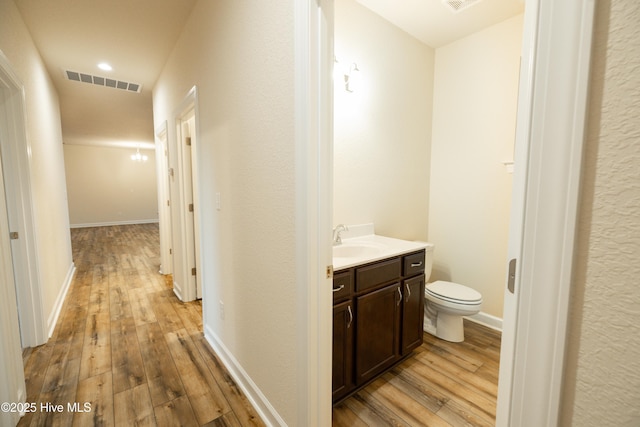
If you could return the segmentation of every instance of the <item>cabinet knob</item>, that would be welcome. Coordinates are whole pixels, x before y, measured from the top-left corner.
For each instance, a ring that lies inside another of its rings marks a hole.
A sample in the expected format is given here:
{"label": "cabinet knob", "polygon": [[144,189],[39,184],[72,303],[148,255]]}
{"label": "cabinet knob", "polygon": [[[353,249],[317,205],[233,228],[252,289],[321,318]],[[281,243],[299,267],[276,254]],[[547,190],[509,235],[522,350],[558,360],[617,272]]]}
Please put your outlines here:
{"label": "cabinet knob", "polygon": [[343,289],[344,289],[345,285],[341,285],[337,288],[333,288],[332,291],[333,292],[337,292]]}

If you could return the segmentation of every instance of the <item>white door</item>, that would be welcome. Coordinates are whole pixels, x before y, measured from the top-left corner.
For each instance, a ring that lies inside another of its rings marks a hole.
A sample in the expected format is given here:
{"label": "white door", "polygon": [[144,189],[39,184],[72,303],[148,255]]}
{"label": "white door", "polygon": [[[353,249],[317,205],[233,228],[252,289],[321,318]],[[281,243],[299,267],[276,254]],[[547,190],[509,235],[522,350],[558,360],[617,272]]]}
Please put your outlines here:
{"label": "white door", "polygon": [[30,156],[27,145],[24,114],[23,87],[6,58],[0,53],[0,147],[5,185],[2,206],[6,208],[11,231],[18,233],[18,238],[11,241],[13,272],[21,286],[14,290],[17,296],[21,338],[23,347],[32,347],[43,344],[47,339],[46,323],[43,313],[35,236],[36,234],[33,216],[30,176]]}
{"label": "white door", "polygon": [[[21,345],[15,287],[15,281],[10,244],[10,233],[6,202],[2,163],[0,160],[0,350],[0,379],[0,402],[25,402],[26,392],[21,351]],[[19,418],[19,413],[2,410],[0,414],[0,425],[15,425]]]}
{"label": "white door", "polygon": [[197,299],[201,298],[202,292],[202,287],[199,272],[198,258],[196,219],[197,219],[194,192],[194,148],[197,143],[197,136],[195,130],[195,110],[190,110],[182,120],[181,126],[182,140],[182,162],[183,186],[185,205],[183,207],[184,211],[185,224],[186,254],[187,266],[190,272],[186,285]]}
{"label": "white door", "polygon": [[510,267],[505,296],[496,426],[557,426],[562,387],[564,354],[580,177],[592,35],[594,0],[556,2],[552,0],[529,0],[526,4],[517,123],[514,181],[508,255]]}
{"label": "white door", "polygon": [[159,224],[160,249],[161,261],[160,273],[164,275],[168,275],[173,273],[172,247],[172,242],[171,199],[169,161],[169,154],[167,136],[167,126],[165,121],[162,126],[156,131],[156,163],[158,198]]}
{"label": "white door", "polygon": [[176,192],[171,192],[172,215],[176,216],[171,220],[175,228],[173,243],[174,275],[174,291],[182,301],[189,301],[202,298],[202,292],[203,272],[201,268],[200,253],[200,240],[198,186],[198,166],[197,89],[194,85],[175,113],[176,133],[175,160],[177,168],[172,179],[176,183],[175,188]]}

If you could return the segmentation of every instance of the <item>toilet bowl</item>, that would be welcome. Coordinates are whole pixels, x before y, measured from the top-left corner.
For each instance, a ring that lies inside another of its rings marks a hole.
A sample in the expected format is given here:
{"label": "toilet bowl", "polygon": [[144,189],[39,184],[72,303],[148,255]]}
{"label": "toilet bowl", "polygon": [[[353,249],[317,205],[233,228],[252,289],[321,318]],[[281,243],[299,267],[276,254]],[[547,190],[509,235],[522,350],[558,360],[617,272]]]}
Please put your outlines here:
{"label": "toilet bowl", "polygon": [[450,342],[464,342],[463,316],[468,316],[476,314],[480,311],[482,302],[482,295],[475,290],[461,284],[444,281],[436,281],[425,286],[425,312],[424,331]]}

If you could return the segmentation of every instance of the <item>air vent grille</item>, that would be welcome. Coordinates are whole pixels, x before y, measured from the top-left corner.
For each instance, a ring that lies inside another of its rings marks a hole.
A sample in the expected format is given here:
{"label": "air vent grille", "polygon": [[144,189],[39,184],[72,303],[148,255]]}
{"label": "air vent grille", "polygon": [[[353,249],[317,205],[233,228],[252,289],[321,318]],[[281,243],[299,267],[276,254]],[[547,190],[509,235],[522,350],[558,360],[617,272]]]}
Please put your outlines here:
{"label": "air vent grille", "polygon": [[479,2],[481,0],[443,0],[443,3],[446,5],[455,13],[459,12]]}
{"label": "air vent grille", "polygon": [[141,84],[117,80],[108,78],[69,70],[65,70],[64,74],[68,80],[86,83],[119,89],[131,92],[140,93],[142,88]]}

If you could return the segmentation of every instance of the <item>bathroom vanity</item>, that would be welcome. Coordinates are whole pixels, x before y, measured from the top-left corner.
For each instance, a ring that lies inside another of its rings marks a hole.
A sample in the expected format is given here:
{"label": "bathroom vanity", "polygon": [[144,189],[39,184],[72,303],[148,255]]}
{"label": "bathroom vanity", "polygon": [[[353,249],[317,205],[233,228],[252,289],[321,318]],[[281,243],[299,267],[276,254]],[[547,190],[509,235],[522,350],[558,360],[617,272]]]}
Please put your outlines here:
{"label": "bathroom vanity", "polygon": [[[425,249],[433,245],[405,241],[378,236],[369,236],[365,239],[346,241],[343,249],[334,250],[333,300],[334,304],[333,325],[333,402],[335,403],[382,374],[408,355],[422,343],[423,333],[425,270]],[[350,256],[335,257],[335,253]]]}

